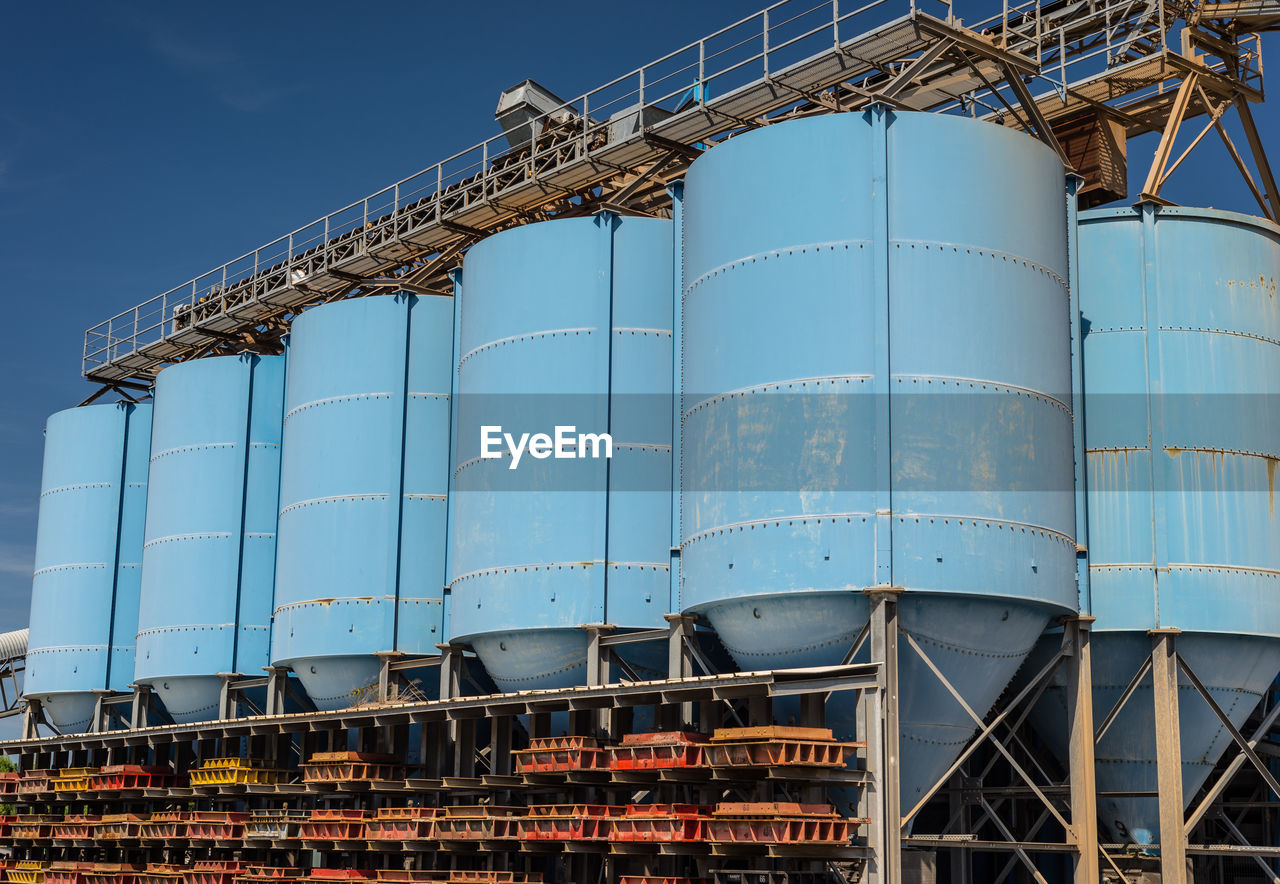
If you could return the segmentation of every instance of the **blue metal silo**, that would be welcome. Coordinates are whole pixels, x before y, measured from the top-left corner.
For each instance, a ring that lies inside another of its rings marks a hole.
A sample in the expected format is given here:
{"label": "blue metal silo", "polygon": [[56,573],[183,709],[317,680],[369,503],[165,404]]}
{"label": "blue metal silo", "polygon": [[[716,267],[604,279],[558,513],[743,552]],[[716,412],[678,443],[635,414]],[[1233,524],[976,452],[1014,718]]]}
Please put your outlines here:
{"label": "blue metal silo", "polygon": [[156,379],[135,681],[153,686],[175,721],[205,720],[216,715],[222,674],[260,675],[268,660],[276,538],[284,359],[277,356],[229,356],[194,360],[164,369]]}
{"label": "blue metal silo", "polygon": [[[673,226],[666,220],[604,215],[539,223],[498,234],[475,245],[466,258],[461,284],[452,523],[450,628],[453,638],[471,644],[496,684],[507,690],[582,684],[588,637],[583,625],[609,623],[620,629],[661,627],[669,610],[669,569]],[[585,457],[540,457],[526,451],[517,462],[503,441],[489,449],[502,456],[482,457],[482,428],[497,427],[517,440],[524,434],[553,434],[558,425],[573,442],[560,448]],[[579,450],[576,434],[610,434],[612,457],[589,441]],[[655,662],[632,653],[631,664],[649,669]]]}
{"label": "blue metal silo", "polygon": [[[775,125],[729,140],[695,161],[686,178],[683,206],[681,512],[680,610],[704,615],[743,670],[830,664],[842,661],[868,619],[868,588],[900,588],[899,620],[976,711],[989,710],[1053,615],[1076,611],[1065,181],[1062,163],[1046,145],[1002,127],[956,117],[892,112],[878,107],[861,114],[840,114]],[[975,731],[968,716],[905,643],[899,653],[904,811],[943,773]],[[855,714],[832,699],[827,720],[849,737]]]}
{"label": "blue metal silo", "polygon": [[[1101,722],[1153,650],[1148,629],[1180,629],[1175,648],[1238,729],[1280,671],[1280,527],[1276,510],[1276,464],[1280,454],[1280,309],[1276,309],[1280,269],[1280,228],[1257,218],[1219,211],[1142,205],[1081,213],[1079,221],[1080,280],[1085,382],[1089,544],[1095,717]],[[1152,792],[1157,787],[1152,683],[1148,674],[1096,747],[1099,792]],[[1184,800],[1191,801],[1232,739],[1182,675],[1179,708]],[[1145,844],[1160,840],[1156,799],[1101,797],[1100,816],[1117,838]],[[1062,729],[1042,720],[1039,732],[1065,758]],[[1038,715],[1060,714],[1061,694],[1057,704],[1042,705]]]}
{"label": "blue metal silo", "polygon": [[291,666],[319,708],[337,708],[351,703],[355,691],[379,681],[380,653],[432,654],[443,639],[442,600],[445,575],[453,310],[452,297],[396,295],[364,298],[313,308],[294,321],[289,347],[272,663]]}
{"label": "blue metal silo", "polygon": [[24,694],[40,701],[47,716],[63,733],[83,732],[91,720],[98,690],[126,691],[132,682],[147,485],[152,406],[121,403],[74,408],[53,414],[47,422]]}

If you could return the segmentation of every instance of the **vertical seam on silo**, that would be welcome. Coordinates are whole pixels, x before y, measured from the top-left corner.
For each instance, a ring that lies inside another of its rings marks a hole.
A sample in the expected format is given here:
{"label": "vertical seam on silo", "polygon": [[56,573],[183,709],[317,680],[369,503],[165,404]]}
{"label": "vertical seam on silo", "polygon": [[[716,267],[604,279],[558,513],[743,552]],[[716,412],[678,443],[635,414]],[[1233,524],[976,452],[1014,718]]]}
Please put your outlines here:
{"label": "vertical seam on silo", "polygon": [[244,414],[245,418],[241,464],[241,490],[240,514],[235,547],[237,551],[234,613],[232,623],[232,650],[230,664],[230,672],[239,672],[239,643],[242,605],[244,564],[243,560],[249,480],[249,462],[253,430],[253,395],[255,371],[259,358],[251,356],[246,359],[248,364]]}
{"label": "vertical seam on silo", "polygon": [[673,451],[671,470],[672,492],[674,496],[672,503],[670,542],[676,554],[670,555],[668,608],[671,613],[683,612],[683,599],[682,566],[684,494],[684,443],[685,311],[684,266],[686,258],[684,195],[684,184],[681,180],[672,185],[674,237],[678,237],[679,255],[675,255],[673,242],[673,333],[678,334],[678,341],[673,341],[672,361],[674,366],[671,391],[676,412],[672,417],[671,427]]}
{"label": "vertical seam on silo", "polygon": [[[611,436],[612,394],[614,291],[614,268],[616,241],[616,216],[610,212],[604,212],[597,216],[602,227],[603,247],[605,254],[603,289],[605,293],[605,371],[605,432]],[[601,623],[608,623],[609,562],[609,537],[611,500],[611,458],[604,458],[604,493],[603,540],[601,578]]]}
{"label": "vertical seam on silo", "polygon": [[126,491],[129,425],[132,408],[122,404],[121,409],[124,413],[124,423],[121,442],[120,477],[117,499],[116,525],[114,543],[114,558],[111,576],[111,595],[107,628],[107,639],[106,662],[103,689],[110,690],[112,677],[112,649],[115,643],[115,620],[119,587],[118,582],[121,557],[120,548],[124,508],[124,498]]}
{"label": "vertical seam on silo", "polygon": [[413,309],[417,301],[413,295],[404,294],[405,304],[402,327],[404,337],[402,369],[399,380],[399,432],[397,438],[397,451],[391,460],[397,467],[397,474],[393,486],[395,504],[394,513],[395,523],[392,566],[391,570],[393,591],[391,622],[391,644],[387,650],[394,651],[398,649],[398,635],[401,567],[403,540],[404,483],[410,360],[412,341],[411,326]]}
{"label": "vertical seam on silo", "polygon": [[1075,522],[1077,605],[1085,615],[1092,611],[1088,521],[1087,464],[1085,429],[1083,352],[1083,328],[1080,304],[1080,291],[1078,197],[1081,179],[1070,174],[1066,178],[1067,268],[1068,315],[1072,425]]}
{"label": "vertical seam on silo", "polygon": [[267,629],[267,661],[269,666],[275,666],[274,636],[275,618],[277,609],[276,588],[278,573],[280,542],[279,544],[280,518],[282,514],[284,446],[289,400],[290,337],[286,335],[283,340],[282,364],[283,380],[281,392],[281,433],[279,449],[279,464],[276,499],[273,510],[276,521],[275,541],[273,545],[272,566],[272,594]]}
{"label": "vertical seam on silo", "polygon": [[889,110],[883,105],[873,104],[869,111],[872,128],[872,238],[876,251],[874,256],[875,323],[875,373],[876,481],[876,556],[874,580],[876,585],[893,585],[891,454],[891,416],[889,406],[891,359],[890,347],[891,337],[890,298],[891,294],[889,224],[889,156],[887,127]]}
{"label": "vertical seam on silo", "polygon": [[450,641],[451,624],[448,620],[451,613],[454,558],[455,494],[455,462],[458,452],[460,371],[459,355],[462,348],[462,268],[457,268],[450,273],[453,284],[451,351],[450,360],[450,413],[448,443],[448,458],[446,484],[446,519],[444,569],[441,596],[441,640],[446,643]]}
{"label": "vertical seam on silo", "polygon": [[1163,412],[1162,405],[1163,387],[1159,346],[1158,284],[1156,262],[1156,205],[1144,203],[1140,207],[1143,285],[1144,358],[1146,365],[1146,402],[1149,488],[1152,510],[1151,526],[1152,536],[1152,564],[1154,623],[1156,627],[1165,626],[1160,617],[1160,572],[1163,567],[1167,571],[1168,560],[1164,537],[1167,521],[1163,499],[1157,488],[1157,453],[1163,453]]}

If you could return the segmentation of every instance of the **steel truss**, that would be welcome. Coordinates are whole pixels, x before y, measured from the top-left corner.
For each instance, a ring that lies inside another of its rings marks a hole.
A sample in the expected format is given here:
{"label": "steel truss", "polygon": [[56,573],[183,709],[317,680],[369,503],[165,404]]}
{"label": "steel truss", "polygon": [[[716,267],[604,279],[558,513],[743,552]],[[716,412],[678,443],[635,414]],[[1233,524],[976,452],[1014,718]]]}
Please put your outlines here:
{"label": "steel truss", "polygon": [[[1033,859],[1046,853],[1070,856],[1077,884],[1097,884],[1103,872],[1124,883],[1137,860],[1128,846],[1099,841],[1093,749],[1144,683],[1150,680],[1155,714],[1158,793],[1163,840],[1155,860],[1166,884],[1187,882],[1188,856],[1249,856],[1272,875],[1266,860],[1280,858],[1280,845],[1252,845],[1241,830],[1241,813],[1260,808],[1276,809],[1280,786],[1257,750],[1280,718],[1280,703],[1264,714],[1247,739],[1230,721],[1176,649],[1178,630],[1151,630],[1152,651],[1096,729],[1092,706],[1091,617],[1065,618],[1059,650],[988,715],[972,708],[898,619],[899,588],[868,589],[872,616],[839,667],[719,675],[699,650],[693,617],[669,615],[667,629],[620,633],[608,624],[588,624],[587,685],[574,689],[477,696],[466,680],[464,662],[471,650],[461,645],[441,645],[439,654],[421,658],[386,653],[378,682],[357,706],[333,712],[285,713],[284,699],[297,690],[285,669],[271,669],[264,678],[225,677],[220,720],[206,723],[149,725],[150,693],[143,687],[124,695],[103,695],[91,734],[39,736],[40,705],[29,699],[23,738],[0,748],[21,757],[24,769],[104,763],[165,763],[189,765],[223,741],[250,738],[270,761],[334,746],[343,732],[353,731],[356,749],[404,752],[407,725],[423,724],[420,757],[429,777],[458,778],[470,790],[480,777],[510,777],[515,715],[530,715],[530,735],[547,734],[551,712],[570,712],[571,732],[616,738],[627,731],[631,708],[653,705],[659,728],[673,730],[771,722],[773,698],[800,696],[803,724],[822,725],[825,700],[836,690],[858,691],[861,769],[829,780],[862,788],[858,814],[869,820],[864,845],[829,858],[862,862],[864,882],[901,884],[904,850],[927,848],[949,854],[954,882],[972,882],[974,856],[1006,855],[995,884],[1022,868],[1032,881],[1045,882]],[[971,719],[976,734],[949,768],[911,808],[900,807],[898,669],[903,654],[917,657]],[[1177,683],[1182,679],[1209,707],[1232,738],[1236,752],[1221,760],[1217,774],[1186,813],[1182,793]],[[1059,672],[1064,674],[1070,754],[1065,778],[1056,778],[1034,753],[1025,727],[1029,714]],[[660,682],[639,680],[615,653],[616,647],[639,642],[666,642],[670,678]],[[441,700],[426,701],[412,695],[403,673],[438,668]],[[1259,777],[1261,789],[1247,800],[1227,800],[1229,788],[1245,770]],[[933,833],[910,831],[926,809],[946,823]],[[476,723],[483,718],[496,722],[489,744],[476,746]],[[244,694],[266,688],[265,710],[250,705]],[[1226,834],[1229,844],[1192,839],[1210,830]],[[435,782],[409,780],[404,789],[435,789]],[[296,793],[302,786],[281,786],[273,794]],[[850,662],[869,649],[870,664]]]}
{"label": "steel truss", "polygon": [[[605,211],[663,216],[670,212],[669,186],[704,148],[744,131],[797,117],[861,110],[876,102],[901,109],[970,115],[1018,128],[1046,141],[1086,178],[1081,197],[1090,202],[1124,197],[1125,139],[1147,132],[1163,133],[1144,192],[1154,198],[1190,149],[1168,163],[1182,121],[1207,114],[1269,217],[1276,217],[1278,194],[1247,105],[1262,99],[1260,42],[1252,30],[1280,25],[1280,0],[1209,4],[1178,0],[1033,0],[1004,8],[1001,15],[964,27],[948,2],[919,8],[914,0],[903,16],[893,17],[893,0],[874,0],[856,7],[838,0],[784,0],[531,121],[529,135],[514,146],[503,135],[480,144],[87,330],[82,373],[106,391],[145,391],[163,365],[217,353],[276,352],[293,316],[315,304],[391,290],[448,294],[448,273],[471,244],[496,231],[539,220]],[[1257,180],[1220,125],[1227,108],[1235,108],[1248,135]]]}

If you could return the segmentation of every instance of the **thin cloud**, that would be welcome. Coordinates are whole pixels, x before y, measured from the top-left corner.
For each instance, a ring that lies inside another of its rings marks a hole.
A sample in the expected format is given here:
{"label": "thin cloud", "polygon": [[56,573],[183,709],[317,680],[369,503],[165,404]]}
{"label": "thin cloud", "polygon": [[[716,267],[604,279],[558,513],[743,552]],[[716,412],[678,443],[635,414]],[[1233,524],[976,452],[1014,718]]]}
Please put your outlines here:
{"label": "thin cloud", "polygon": [[224,104],[233,109],[241,112],[254,113],[264,110],[271,105],[305,91],[305,86],[298,84],[297,85],[267,88],[256,91],[218,91],[217,96]]}
{"label": "thin cloud", "polygon": [[0,499],[0,518],[9,517],[19,517],[35,515],[38,511],[38,503],[33,500],[29,501],[17,498]]}
{"label": "thin cloud", "polygon": [[16,543],[3,540],[0,544],[0,574],[30,577],[33,571],[34,557],[34,545]]}
{"label": "thin cloud", "polygon": [[161,23],[149,22],[147,26],[150,47],[159,57],[178,69],[201,73],[215,72],[237,64],[239,60],[236,53],[229,48],[203,45],[187,38],[172,28]]}
{"label": "thin cloud", "polygon": [[244,113],[257,113],[305,90],[305,84],[299,83],[282,85],[266,83],[251,73],[252,65],[231,47],[214,45],[194,39],[166,24],[149,20],[139,22],[146,35],[147,46],[158,59],[172,68],[200,80],[220,103],[233,110]]}

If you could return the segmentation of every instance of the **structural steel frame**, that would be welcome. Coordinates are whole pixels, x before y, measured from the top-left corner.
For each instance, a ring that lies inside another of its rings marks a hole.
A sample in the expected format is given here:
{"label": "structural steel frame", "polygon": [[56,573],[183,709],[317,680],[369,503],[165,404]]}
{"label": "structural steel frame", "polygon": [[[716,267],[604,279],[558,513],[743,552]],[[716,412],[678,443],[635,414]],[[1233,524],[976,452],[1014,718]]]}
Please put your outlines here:
{"label": "structural steel frame", "polygon": [[[476,696],[468,693],[463,664],[471,649],[461,645],[440,645],[440,654],[421,658],[388,653],[367,702],[332,712],[285,713],[284,698],[295,691],[286,669],[271,669],[264,678],[225,677],[220,721],[147,726],[152,696],[144,686],[127,695],[104,695],[91,734],[42,736],[39,702],[29,698],[22,739],[0,746],[0,751],[21,756],[24,768],[84,765],[93,758],[108,763],[178,760],[175,747],[246,738],[262,741],[268,754],[314,751],[316,735],[352,730],[361,749],[387,751],[398,726],[424,724],[420,757],[435,776],[475,779],[479,757],[494,777],[510,775],[511,717],[524,714],[545,725],[549,712],[570,712],[573,732],[617,736],[623,709],[652,704],[663,729],[719,726],[726,710],[741,723],[770,716],[769,699],[800,695],[805,724],[821,725],[824,701],[836,690],[859,692],[859,739],[866,743],[862,770],[832,781],[855,783],[862,789],[859,814],[869,819],[865,848],[846,855],[864,864],[864,880],[873,884],[902,884],[902,848],[950,850],[953,881],[972,882],[974,854],[1010,854],[995,880],[1003,883],[1018,867],[1039,884],[1046,880],[1033,861],[1036,854],[1072,855],[1076,884],[1097,884],[1104,870],[1120,882],[1130,882],[1131,847],[1099,841],[1093,749],[1144,683],[1151,680],[1155,722],[1161,830],[1181,834],[1158,845],[1159,868],[1166,884],[1186,884],[1187,856],[1248,856],[1275,877],[1266,860],[1280,858],[1280,846],[1251,844],[1226,811],[1277,807],[1280,785],[1256,749],[1280,718],[1280,703],[1269,709],[1248,738],[1235,728],[1176,648],[1178,629],[1151,630],[1152,652],[1096,727],[1092,706],[1091,617],[1063,618],[1059,650],[987,716],[972,708],[898,619],[899,588],[869,588],[870,618],[840,666],[719,675],[698,648],[694,617],[668,614],[668,628],[619,633],[609,624],[588,624],[588,683],[581,688]],[[976,734],[950,768],[908,809],[900,806],[898,667],[903,654],[915,655],[972,719]],[[1177,686],[1180,680],[1211,708],[1235,745],[1190,811],[1183,811]],[[1070,754],[1064,782],[1049,775],[1022,735],[1029,714],[1059,671],[1064,672]],[[620,645],[664,641],[668,649],[669,679],[657,682],[636,680],[613,651]],[[438,668],[441,700],[423,701],[405,693],[404,671]],[[1265,793],[1254,801],[1224,801],[1227,788],[1246,769],[1260,778]],[[939,808],[945,798],[948,822],[938,832],[911,831],[925,807]],[[487,747],[475,746],[478,719],[508,719]],[[1192,841],[1207,823],[1215,823],[1234,843]],[[1011,786],[990,785],[989,778],[999,764],[1014,775]],[[266,687],[266,709],[251,706],[243,694]],[[1060,840],[1037,837],[1048,823],[1064,833]],[[302,786],[279,786],[274,794],[295,794]],[[743,716],[723,704],[746,701]],[[986,752],[977,776],[965,773]],[[851,662],[868,649],[871,663]],[[305,743],[289,749],[294,734]],[[984,827],[996,835],[978,838]]]}
{"label": "structural steel frame", "polygon": [[[669,186],[704,148],[741,132],[798,117],[860,110],[876,102],[900,109],[965,114],[1025,130],[1067,157],[1059,139],[1082,119],[1111,119],[1130,136],[1159,131],[1163,136],[1143,192],[1152,198],[1211,127],[1219,132],[1267,217],[1276,217],[1279,195],[1247,105],[1262,100],[1260,29],[1280,26],[1279,0],[1210,4],[1179,0],[1024,0],[966,28],[948,1],[911,0],[905,15],[894,15],[901,0],[872,0],[857,6],[838,0],[783,0],[532,120],[523,141],[498,135],[86,330],[82,374],[102,386],[86,402],[108,391],[144,393],[164,364],[220,353],[276,351],[292,317],[309,306],[393,289],[447,295],[448,273],[470,245],[493,232],[533,221],[608,211],[662,216],[670,212]],[[1260,186],[1220,123],[1225,109],[1234,106],[1246,131]],[[1206,113],[1212,123],[1172,165],[1169,161],[1181,122]]]}

